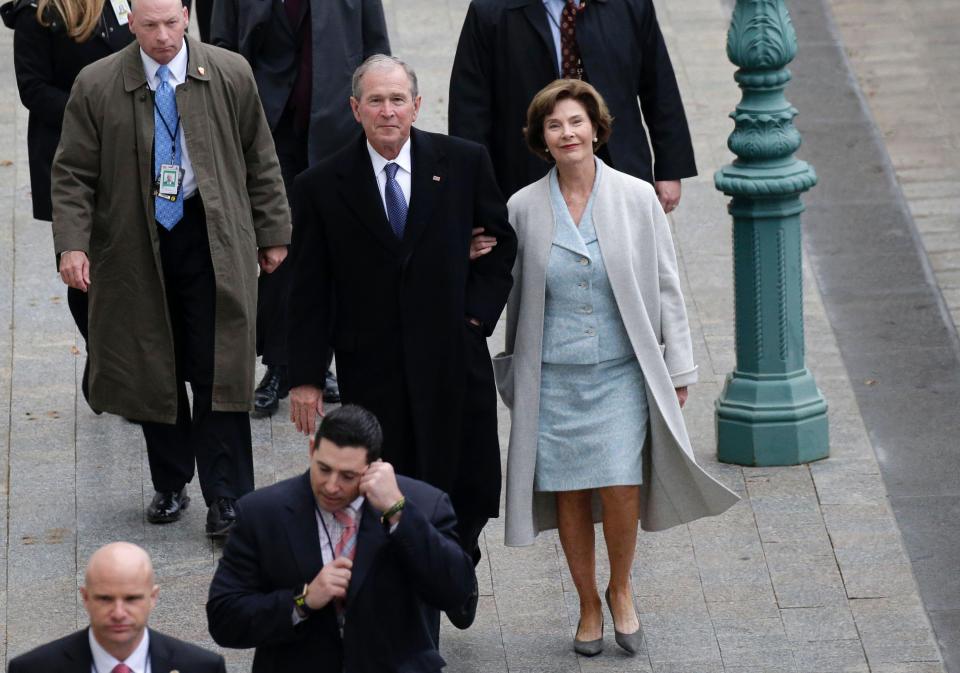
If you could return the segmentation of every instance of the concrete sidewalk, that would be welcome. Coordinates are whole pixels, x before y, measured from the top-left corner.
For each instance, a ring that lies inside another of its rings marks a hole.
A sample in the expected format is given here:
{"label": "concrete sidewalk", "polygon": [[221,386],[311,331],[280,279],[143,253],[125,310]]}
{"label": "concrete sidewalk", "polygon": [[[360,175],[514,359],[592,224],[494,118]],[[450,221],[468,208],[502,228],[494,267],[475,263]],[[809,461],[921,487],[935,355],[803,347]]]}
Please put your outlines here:
{"label": "concrete sidewalk", "polygon": [[[716,463],[712,406],[734,361],[730,223],[724,198],[713,189],[712,172],[732,158],[724,146],[732,125],[727,116],[740,98],[724,50],[730,7],[720,0],[672,0],[657,3],[694,135],[701,177],[685,182],[682,204],[673,220],[701,381],[693,390],[685,414],[700,463],[745,499],[723,516],[639,538],[633,579],[647,645],[643,654],[629,659],[615,646],[608,623],[605,654],[589,660],[576,657],[569,646],[578,617],[577,601],[555,534],[544,534],[530,548],[505,549],[501,519],[488,525],[480,573],[481,603],[477,623],[465,633],[444,625],[441,648],[452,673],[627,671],[666,673],[937,673],[944,671],[848,374],[818,289],[806,273],[807,360],[830,405],[831,458],[797,468],[747,469]],[[142,512],[152,495],[141,432],[120,418],[92,414],[77,391],[84,358],[66,307],[65,291],[53,269],[49,226],[31,220],[25,146],[27,115],[17,101],[11,58],[0,64],[0,317],[10,328],[0,332],[0,470],[8,476],[0,490],[0,612],[3,660],[85,624],[76,589],[87,556],[100,544],[122,538],[144,545],[153,555],[162,589],[154,627],[209,646],[203,604],[219,549],[203,537],[203,508],[195,507],[176,526],[147,525]],[[419,127],[445,131],[449,69],[467,0],[386,0],[394,51],[417,68],[425,101]],[[286,402],[274,419],[253,421],[257,484],[262,486],[304,470],[307,448],[286,419]],[[227,652],[232,671],[249,670],[251,652]],[[509,417],[501,408],[501,436],[505,453]],[[0,32],[0,48],[10,54],[13,35]],[[491,338],[491,351],[502,348],[501,334]]]}

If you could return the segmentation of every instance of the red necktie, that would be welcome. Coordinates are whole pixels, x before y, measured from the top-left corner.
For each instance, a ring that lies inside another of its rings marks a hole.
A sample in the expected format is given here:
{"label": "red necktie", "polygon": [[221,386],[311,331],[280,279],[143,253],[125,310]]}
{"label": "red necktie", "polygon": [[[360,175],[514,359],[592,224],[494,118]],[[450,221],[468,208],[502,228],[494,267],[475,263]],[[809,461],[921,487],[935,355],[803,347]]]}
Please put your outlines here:
{"label": "red necktie", "polygon": [[576,38],[576,15],[584,10],[586,3],[579,4],[577,0],[568,0],[563,9],[561,16],[560,32],[561,38],[561,78],[582,79],[583,71],[579,49]]}
{"label": "red necktie", "polygon": [[133,673],[132,669],[124,663],[120,662],[112,669],[111,673]]}
{"label": "red necktie", "polygon": [[[344,508],[333,513],[336,520],[343,528],[341,535],[334,549],[335,558],[344,557],[354,560],[356,551],[357,529],[354,512],[349,508]],[[345,600],[337,599],[335,603],[338,619],[342,619],[345,608]]]}

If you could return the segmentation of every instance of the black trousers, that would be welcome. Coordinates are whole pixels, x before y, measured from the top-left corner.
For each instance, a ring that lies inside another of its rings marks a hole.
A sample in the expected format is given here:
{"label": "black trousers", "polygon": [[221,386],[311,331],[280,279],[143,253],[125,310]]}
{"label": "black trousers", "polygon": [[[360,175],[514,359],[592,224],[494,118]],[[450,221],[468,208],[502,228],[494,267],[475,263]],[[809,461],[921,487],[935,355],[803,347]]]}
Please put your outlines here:
{"label": "black trousers", "polygon": [[[214,0],[194,0],[194,11],[196,15],[201,42],[210,43],[211,37],[211,23],[213,6]],[[183,0],[183,4],[188,7],[189,5],[189,0]]]}
{"label": "black trousers", "polygon": [[[204,499],[208,506],[218,497],[238,498],[254,489],[251,433],[248,413],[212,411],[216,288],[203,207],[199,195],[185,201],[184,218],[170,231],[158,225],[161,258],[168,305],[172,324],[177,365],[178,415],[176,424],[142,422],[154,488],[159,491],[177,491],[193,479],[195,462]],[[186,388],[188,381],[193,395],[192,414]]]}

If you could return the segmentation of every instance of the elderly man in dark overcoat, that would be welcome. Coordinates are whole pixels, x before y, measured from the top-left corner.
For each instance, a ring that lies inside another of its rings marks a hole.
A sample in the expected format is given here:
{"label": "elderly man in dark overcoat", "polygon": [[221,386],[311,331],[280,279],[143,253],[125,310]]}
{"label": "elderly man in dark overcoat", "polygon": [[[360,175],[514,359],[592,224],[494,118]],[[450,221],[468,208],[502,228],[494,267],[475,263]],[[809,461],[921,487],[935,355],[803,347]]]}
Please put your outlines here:
{"label": "elderly man in dark overcoat", "polygon": [[[234,500],[254,488],[249,414],[254,376],[254,327],[258,261],[263,272],[271,272],[284,260],[291,233],[289,210],[273,143],[249,66],[240,56],[184,37],[188,14],[178,0],[137,0],[129,25],[138,42],[80,72],[66,108],[61,142],[54,160],[52,184],[54,242],[63,282],[89,293],[90,406],[142,422],[155,493],[146,518],[155,524],[177,520],[190,501],[184,488],[194,475],[194,459],[208,513],[207,534],[224,535],[235,523]],[[192,384],[193,406],[191,414],[185,383]]]}
{"label": "elderly man in dark overcoat", "polygon": [[[680,201],[680,179],[696,175],[693,148],[677,83],[652,0],[472,0],[464,20],[450,80],[449,105],[449,134],[483,143],[489,149],[500,186],[507,197],[546,174],[551,165],[529,153],[523,137],[527,109],[536,92],[559,77],[583,78],[602,94],[616,122],[615,131],[599,155],[611,166],[654,184],[663,209],[669,213]],[[644,125],[650,130],[649,143]]]}
{"label": "elderly man in dark overcoat", "polygon": [[[495,391],[485,336],[492,332],[509,294],[517,243],[485,149],[476,143],[412,129],[420,104],[415,73],[400,60],[381,55],[370,58],[355,72],[351,108],[365,136],[298,176],[294,189],[295,255],[290,300],[291,416],[300,430],[312,433],[316,416],[323,408],[320,392],[324,370],[324,348],[334,345],[343,402],[360,404],[374,412],[384,427],[384,457],[402,474],[421,479],[449,493],[457,515],[460,541],[478,561],[477,539],[488,518],[497,516],[501,481]],[[468,258],[471,230],[481,226],[499,242],[490,252],[471,263]]]}
{"label": "elderly man in dark overcoat", "polygon": [[[361,0],[352,3],[323,0],[219,0],[215,3],[212,37],[213,44],[241,53],[252,67],[267,118],[272,131],[288,196],[296,175],[357,138],[361,134],[345,102],[349,97],[351,73],[371,54],[391,52],[381,0]],[[257,324],[257,351],[267,369],[255,392],[255,414],[272,415],[288,392],[286,337],[286,306],[290,264],[285,264],[276,273],[260,276]],[[323,393],[327,402],[339,402],[336,379],[328,370]]]}

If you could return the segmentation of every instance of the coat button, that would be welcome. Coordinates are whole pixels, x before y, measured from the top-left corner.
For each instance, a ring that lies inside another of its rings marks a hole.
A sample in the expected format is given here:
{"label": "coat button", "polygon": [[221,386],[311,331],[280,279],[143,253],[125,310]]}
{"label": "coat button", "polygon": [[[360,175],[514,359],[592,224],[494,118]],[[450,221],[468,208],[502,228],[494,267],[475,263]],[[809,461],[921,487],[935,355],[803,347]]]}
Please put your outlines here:
{"label": "coat button", "polygon": [[579,263],[584,266],[588,265],[590,261],[589,258],[584,257],[580,258]]}
{"label": "coat button", "polygon": [[581,307],[581,311],[586,314],[591,314],[592,312],[592,306],[590,305],[585,305]]}
{"label": "coat button", "polygon": [[577,283],[577,286],[582,289],[587,287],[587,283],[585,281],[581,281]]}
{"label": "coat button", "polygon": [[595,332],[596,331],[592,328],[587,328],[584,333],[588,336],[594,336]]}

